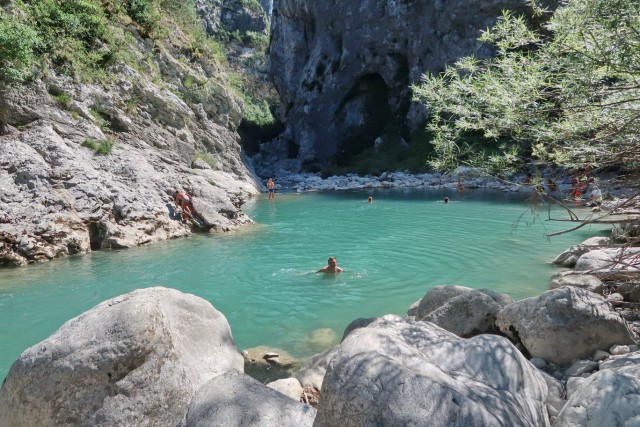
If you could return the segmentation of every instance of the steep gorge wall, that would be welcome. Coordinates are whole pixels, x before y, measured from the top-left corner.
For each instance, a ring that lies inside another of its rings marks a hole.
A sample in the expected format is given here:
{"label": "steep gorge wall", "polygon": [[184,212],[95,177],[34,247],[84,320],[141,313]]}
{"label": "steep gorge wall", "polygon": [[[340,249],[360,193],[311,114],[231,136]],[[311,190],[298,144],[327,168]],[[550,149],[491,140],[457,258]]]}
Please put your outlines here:
{"label": "steep gorge wall", "polygon": [[[100,250],[124,248],[187,235],[192,232],[191,224],[182,224],[174,210],[172,194],[176,190],[186,190],[195,196],[195,205],[200,215],[198,227],[201,231],[226,231],[252,222],[240,209],[245,199],[261,191],[262,185],[241,149],[237,130],[242,114],[242,102],[226,82],[224,65],[198,60],[190,46],[186,35],[178,28],[167,29],[167,39],[151,40],[138,33],[135,26],[131,24],[123,28],[128,34],[126,50],[131,59],[109,71],[111,75],[99,83],[84,82],[49,69],[32,83],[13,87],[0,87],[0,210],[0,266],[16,266]],[[101,154],[91,148],[106,141],[113,144],[110,152]],[[211,14],[220,15],[213,0]]]}
{"label": "steep gorge wall", "polygon": [[418,81],[424,72],[438,73],[448,64],[463,56],[474,54],[481,57],[492,53],[477,41],[480,31],[492,26],[503,9],[528,12],[525,0],[478,0],[474,1],[414,0],[366,0],[355,2],[339,1],[275,0],[272,21],[272,40],[270,51],[273,81],[282,100],[286,131],[276,145],[281,148],[280,156],[292,153],[308,164],[321,163],[334,157],[353,154],[374,144],[375,139],[383,134],[406,138],[424,118],[423,107],[411,102],[410,84]]}

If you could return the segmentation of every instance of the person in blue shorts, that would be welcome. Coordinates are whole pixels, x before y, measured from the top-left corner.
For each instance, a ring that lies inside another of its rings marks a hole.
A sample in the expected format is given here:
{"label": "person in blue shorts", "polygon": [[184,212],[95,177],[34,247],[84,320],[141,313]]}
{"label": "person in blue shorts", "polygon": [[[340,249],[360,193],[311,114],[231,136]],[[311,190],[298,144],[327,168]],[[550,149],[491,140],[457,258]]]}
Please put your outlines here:
{"label": "person in blue shorts", "polygon": [[269,199],[274,199],[275,197],[275,184],[272,178],[269,178],[267,183],[268,193],[269,193],[268,196]]}

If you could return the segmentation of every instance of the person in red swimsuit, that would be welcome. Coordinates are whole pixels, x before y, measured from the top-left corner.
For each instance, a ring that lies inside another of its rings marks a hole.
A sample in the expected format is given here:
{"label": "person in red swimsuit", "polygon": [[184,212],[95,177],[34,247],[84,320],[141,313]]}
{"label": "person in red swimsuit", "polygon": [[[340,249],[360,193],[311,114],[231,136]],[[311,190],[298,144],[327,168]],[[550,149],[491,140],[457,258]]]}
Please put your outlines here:
{"label": "person in red swimsuit", "polygon": [[192,196],[191,196],[186,192],[175,191],[174,196],[174,202],[176,206],[181,208],[182,212],[182,223],[187,222],[192,216],[194,212]]}

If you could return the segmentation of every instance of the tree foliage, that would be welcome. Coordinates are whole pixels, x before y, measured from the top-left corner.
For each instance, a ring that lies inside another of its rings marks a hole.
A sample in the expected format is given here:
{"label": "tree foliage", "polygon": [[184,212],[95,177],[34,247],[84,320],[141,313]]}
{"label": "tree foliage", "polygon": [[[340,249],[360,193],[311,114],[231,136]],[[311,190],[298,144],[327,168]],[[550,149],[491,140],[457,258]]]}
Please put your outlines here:
{"label": "tree foliage", "polygon": [[544,24],[535,30],[524,17],[505,12],[494,27],[482,33],[480,40],[495,47],[496,56],[482,60],[472,57],[462,58],[439,75],[424,75],[422,81],[413,87],[416,99],[424,103],[432,114],[429,129],[434,135],[435,156],[429,161],[436,169],[452,169],[461,164],[483,167],[492,172],[518,167],[529,158],[567,166],[590,165],[595,167],[624,166],[634,168],[640,165],[640,37],[640,0],[567,0],[553,14],[532,3],[532,11]]}
{"label": "tree foliage", "polygon": [[[110,66],[127,60],[127,36],[136,33],[133,27],[146,38],[164,41],[176,33],[168,29],[178,27],[182,30],[183,37],[175,36],[172,45],[184,45],[183,50],[191,59],[218,64],[225,58],[218,43],[208,37],[199,24],[194,1],[153,0],[19,0],[4,8],[0,8],[0,82],[7,84],[21,83],[48,67],[83,80],[93,80],[103,78]],[[129,60],[136,67],[135,60]]]}

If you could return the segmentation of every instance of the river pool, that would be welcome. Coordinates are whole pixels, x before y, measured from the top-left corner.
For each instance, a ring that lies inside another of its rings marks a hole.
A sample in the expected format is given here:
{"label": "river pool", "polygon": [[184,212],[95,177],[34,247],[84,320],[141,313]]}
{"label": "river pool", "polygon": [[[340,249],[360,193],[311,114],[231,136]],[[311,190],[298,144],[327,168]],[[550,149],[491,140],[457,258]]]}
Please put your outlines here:
{"label": "river pool", "polygon": [[[596,234],[603,234],[603,229],[587,229],[547,239],[545,233],[562,229],[566,224],[534,220],[527,212],[528,205],[522,194],[472,190],[459,193],[446,190],[406,189],[304,193],[279,193],[273,201],[263,195],[249,201],[243,208],[257,223],[238,232],[215,235],[201,235],[127,250],[96,252],[86,256],[0,271],[0,379],[4,378],[10,366],[23,350],[49,336],[65,322],[107,299],[142,287],[167,286],[198,295],[212,303],[228,320],[239,349],[263,345],[281,348],[297,357],[305,357],[334,345],[351,319],[392,313],[405,315],[407,308],[436,284],[456,284],[506,293],[517,299],[533,296],[547,290],[550,276],[559,269],[549,262],[566,248]],[[335,278],[310,273],[325,265],[329,256],[337,257],[339,265],[346,270]],[[441,203],[445,195],[451,198],[450,204]]]}

